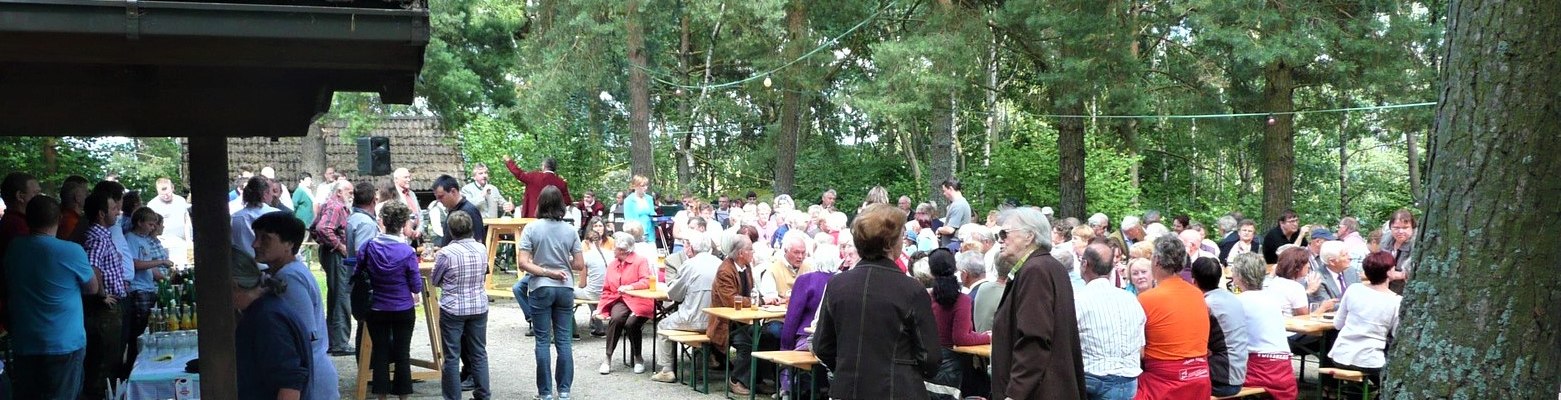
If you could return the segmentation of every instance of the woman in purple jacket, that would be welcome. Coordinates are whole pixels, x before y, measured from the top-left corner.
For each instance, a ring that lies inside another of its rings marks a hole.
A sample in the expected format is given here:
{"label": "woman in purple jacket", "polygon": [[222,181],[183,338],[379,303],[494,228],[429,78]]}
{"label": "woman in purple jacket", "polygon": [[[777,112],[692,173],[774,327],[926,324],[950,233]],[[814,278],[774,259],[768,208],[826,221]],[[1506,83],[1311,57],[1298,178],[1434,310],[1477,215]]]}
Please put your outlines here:
{"label": "woman in purple jacket", "polygon": [[[419,274],[417,253],[399,233],[409,218],[410,210],[400,202],[387,202],[380,211],[381,227],[395,227],[366,242],[357,253],[359,271],[368,271],[373,292],[370,309],[365,323],[373,345],[371,368],[373,372],[372,391],[382,400],[392,393],[404,400],[412,393],[412,383],[409,353],[415,315],[413,294],[423,291],[423,284]],[[389,363],[395,363],[395,378],[391,381],[387,367]]]}

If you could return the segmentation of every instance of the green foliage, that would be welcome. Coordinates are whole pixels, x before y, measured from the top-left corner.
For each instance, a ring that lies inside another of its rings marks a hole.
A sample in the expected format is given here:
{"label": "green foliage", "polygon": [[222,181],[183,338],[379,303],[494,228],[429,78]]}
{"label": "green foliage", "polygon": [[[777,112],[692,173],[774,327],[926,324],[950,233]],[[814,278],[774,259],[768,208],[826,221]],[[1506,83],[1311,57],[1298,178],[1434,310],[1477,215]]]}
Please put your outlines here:
{"label": "green foliage", "polygon": [[182,168],[183,147],[174,138],[137,138],[123,144],[112,146],[107,151],[109,156],[106,169],[120,174],[120,182],[130,189],[141,191],[144,199],[156,193],[156,180],[160,178],[168,178],[172,181],[176,192],[187,192],[187,180],[183,178]]}
{"label": "green foliage", "polygon": [[[59,187],[66,177],[77,174],[91,181],[101,180],[106,174],[106,167],[109,162],[110,152],[99,145],[104,139],[67,137],[61,138],[27,137],[0,137],[0,171],[7,173],[14,171],[26,172],[38,178],[45,194],[57,197]],[[51,163],[44,154],[51,151],[57,156]]]}

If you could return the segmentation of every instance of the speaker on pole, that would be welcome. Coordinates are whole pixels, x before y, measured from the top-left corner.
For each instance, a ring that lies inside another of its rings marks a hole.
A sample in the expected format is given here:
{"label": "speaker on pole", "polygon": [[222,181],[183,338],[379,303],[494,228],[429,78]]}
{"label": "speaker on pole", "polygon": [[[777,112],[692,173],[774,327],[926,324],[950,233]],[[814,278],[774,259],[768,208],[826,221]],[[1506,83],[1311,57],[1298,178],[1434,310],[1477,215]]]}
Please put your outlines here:
{"label": "speaker on pole", "polygon": [[374,136],[376,137],[357,137],[358,172],[362,175],[375,176],[391,175],[390,142],[388,137]]}

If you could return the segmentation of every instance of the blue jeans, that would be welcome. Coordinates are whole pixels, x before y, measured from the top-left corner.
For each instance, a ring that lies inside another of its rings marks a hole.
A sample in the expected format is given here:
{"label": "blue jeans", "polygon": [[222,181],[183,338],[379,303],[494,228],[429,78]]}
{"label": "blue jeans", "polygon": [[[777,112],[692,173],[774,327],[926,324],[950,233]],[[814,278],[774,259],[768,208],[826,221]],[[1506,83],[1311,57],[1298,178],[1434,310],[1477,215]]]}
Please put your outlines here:
{"label": "blue jeans", "polygon": [[[535,357],[537,365],[537,384],[538,394],[545,398],[553,395],[552,385],[556,384],[558,394],[569,393],[572,385],[574,366],[572,354],[573,303],[574,299],[573,289],[568,287],[543,287],[532,289],[528,297],[535,339]],[[558,351],[556,366],[549,368],[551,362],[550,345]]]}
{"label": "blue jeans", "polygon": [[526,292],[526,287],[530,280],[531,275],[527,274],[518,281],[512,287],[512,292],[528,323],[532,322],[532,314],[528,299]]}
{"label": "blue jeans", "polygon": [[1132,400],[1136,394],[1137,378],[1132,378],[1109,375],[1101,376],[1086,374],[1085,379],[1086,392],[1089,400]]}
{"label": "blue jeans", "polygon": [[460,362],[465,359],[476,386],[473,397],[479,400],[489,399],[489,372],[486,348],[486,333],[487,313],[465,316],[442,314],[439,322],[444,353],[443,358],[441,387],[445,400],[460,400],[461,394]]}
{"label": "blue jeans", "polygon": [[16,355],[12,364],[7,365],[6,373],[11,377],[14,399],[74,399],[80,396],[84,372],[85,348],[70,353],[55,355]]}
{"label": "blue jeans", "polygon": [[1217,397],[1224,397],[1233,396],[1240,392],[1243,387],[1240,385],[1226,385],[1216,383],[1212,385],[1212,391],[1211,395]]}

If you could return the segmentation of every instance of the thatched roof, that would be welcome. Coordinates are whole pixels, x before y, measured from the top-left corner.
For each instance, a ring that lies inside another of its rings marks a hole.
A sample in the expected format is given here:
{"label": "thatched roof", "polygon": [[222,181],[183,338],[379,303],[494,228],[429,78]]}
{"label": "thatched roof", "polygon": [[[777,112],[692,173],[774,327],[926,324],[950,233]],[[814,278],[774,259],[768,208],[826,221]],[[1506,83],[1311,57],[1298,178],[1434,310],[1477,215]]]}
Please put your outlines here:
{"label": "thatched roof", "polygon": [[[440,129],[437,119],[430,117],[386,117],[379,122],[374,130],[361,136],[384,136],[390,139],[392,168],[407,168],[412,172],[413,188],[420,190],[426,189],[438,175],[449,174],[464,181],[467,175],[463,167],[463,158],[457,134]],[[229,138],[228,149],[229,156],[228,175],[236,177],[240,167],[254,168],[257,174],[263,166],[270,166],[276,170],[279,179],[292,184],[303,166],[303,138],[295,137],[276,138]],[[325,144],[325,163],[355,182],[366,180],[376,183],[389,181],[389,176],[368,177],[358,174],[356,142],[352,140],[343,140],[340,135],[346,125],[343,120],[318,121]],[[308,171],[318,178],[322,171]]]}

